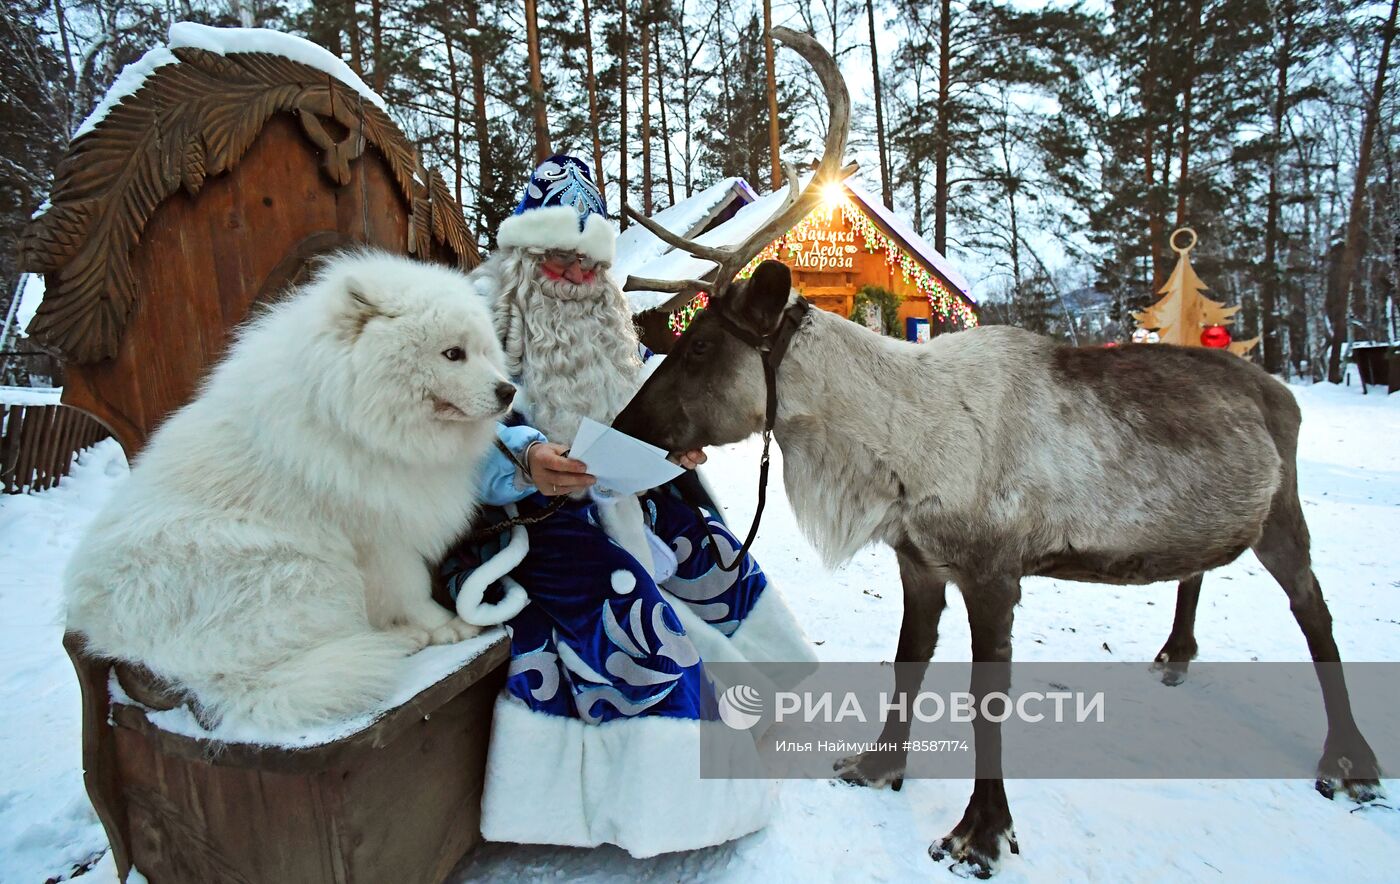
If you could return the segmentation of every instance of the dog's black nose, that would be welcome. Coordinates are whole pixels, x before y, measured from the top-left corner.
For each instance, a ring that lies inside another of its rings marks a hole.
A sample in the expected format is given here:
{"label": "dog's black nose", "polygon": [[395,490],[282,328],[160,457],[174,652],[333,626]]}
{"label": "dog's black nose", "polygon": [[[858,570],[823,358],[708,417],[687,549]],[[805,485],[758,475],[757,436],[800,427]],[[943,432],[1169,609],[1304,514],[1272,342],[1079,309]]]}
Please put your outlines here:
{"label": "dog's black nose", "polygon": [[509,383],[505,382],[501,382],[496,385],[495,390],[497,400],[502,407],[508,406],[514,398],[516,391],[516,387]]}

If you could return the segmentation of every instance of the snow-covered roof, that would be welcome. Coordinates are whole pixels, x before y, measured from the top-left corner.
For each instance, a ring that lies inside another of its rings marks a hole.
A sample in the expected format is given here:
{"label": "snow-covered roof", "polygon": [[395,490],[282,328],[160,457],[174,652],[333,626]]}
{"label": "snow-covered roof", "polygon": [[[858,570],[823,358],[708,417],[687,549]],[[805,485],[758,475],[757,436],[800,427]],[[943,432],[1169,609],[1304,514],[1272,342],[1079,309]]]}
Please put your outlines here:
{"label": "snow-covered roof", "polygon": [[122,70],[107,92],[73,135],[74,139],[94,129],[120,100],[136,92],[150,74],[162,66],[179,62],[171,50],[178,48],[197,48],[220,54],[247,52],[261,52],[277,54],[325,72],[353,88],[366,99],[382,109],[387,109],[384,102],[346,63],[324,48],[300,37],[268,29],[254,28],[216,28],[189,22],[177,22],[171,26],[167,46],[154,48]]}
{"label": "snow-covered roof", "polygon": [[[729,220],[694,238],[696,243],[709,246],[730,246],[741,242],[758,229],[783,207],[786,195],[786,187],[776,192],[765,195],[744,206]],[[672,248],[654,259],[631,271],[631,275],[648,278],[677,280],[702,278],[717,267],[713,261],[698,258],[682,250]],[[659,306],[675,296],[673,292],[635,291],[626,293],[633,310],[638,311]]]}
{"label": "snow-covered roof", "polygon": [[[971,302],[968,280],[954,266],[903,219],[848,180],[845,184],[848,193],[864,211],[905,244],[908,250],[944,278],[961,294]],[[697,258],[684,251],[671,248],[647,233],[662,248],[650,261],[628,260],[625,266],[621,260],[613,267],[619,279],[624,281],[627,275],[656,279],[701,279],[715,268],[714,262]],[[698,244],[713,246],[730,246],[740,243],[782,208],[787,192],[787,187],[763,196],[743,207],[730,219],[694,239]],[[673,293],[636,291],[627,293],[633,311],[639,311],[659,306],[674,297]],[[654,216],[657,221],[680,235],[685,235],[678,225],[673,227],[666,215],[669,209]],[[811,175],[803,175],[800,186],[805,186]],[[618,254],[622,255],[622,242],[620,237]]]}
{"label": "snow-covered roof", "polygon": [[903,219],[848,179],[846,189],[868,213],[876,218],[895,236],[902,240],[909,250],[934,269],[970,301],[970,285],[961,272]]}
{"label": "snow-covered roof", "polygon": [[[758,198],[742,177],[726,178],[655,214],[650,217],[666,229],[682,236],[691,236],[727,199],[740,194],[746,203]],[[638,275],[638,269],[672,248],[640,224],[631,224],[617,239],[617,258],[613,266],[614,272],[621,278],[631,275]]]}

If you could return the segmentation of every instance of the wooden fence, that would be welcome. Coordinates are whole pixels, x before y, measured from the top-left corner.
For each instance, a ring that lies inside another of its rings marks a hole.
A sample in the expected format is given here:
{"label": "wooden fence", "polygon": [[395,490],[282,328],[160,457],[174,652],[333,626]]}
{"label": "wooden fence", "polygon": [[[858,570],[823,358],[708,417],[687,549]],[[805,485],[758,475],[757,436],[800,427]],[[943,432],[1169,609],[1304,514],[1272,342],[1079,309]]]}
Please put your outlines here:
{"label": "wooden fence", "polygon": [[75,454],[109,435],[103,426],[81,411],[61,405],[22,405],[0,404],[0,484],[6,494],[45,490],[54,486],[68,473]]}

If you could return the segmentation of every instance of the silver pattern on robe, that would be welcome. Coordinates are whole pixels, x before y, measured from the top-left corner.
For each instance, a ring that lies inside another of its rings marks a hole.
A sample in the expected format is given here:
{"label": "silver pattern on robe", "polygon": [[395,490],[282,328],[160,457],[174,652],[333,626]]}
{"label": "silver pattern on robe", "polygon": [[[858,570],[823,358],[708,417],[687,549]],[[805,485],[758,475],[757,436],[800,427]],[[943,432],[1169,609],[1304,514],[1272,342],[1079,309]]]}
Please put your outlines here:
{"label": "silver pattern on robe", "polygon": [[531,688],[531,695],[537,702],[544,702],[554,697],[558,690],[560,681],[558,662],[559,656],[542,645],[541,648],[515,656],[510,662],[508,670],[508,677],[531,671],[539,673],[541,677],[540,687]]}

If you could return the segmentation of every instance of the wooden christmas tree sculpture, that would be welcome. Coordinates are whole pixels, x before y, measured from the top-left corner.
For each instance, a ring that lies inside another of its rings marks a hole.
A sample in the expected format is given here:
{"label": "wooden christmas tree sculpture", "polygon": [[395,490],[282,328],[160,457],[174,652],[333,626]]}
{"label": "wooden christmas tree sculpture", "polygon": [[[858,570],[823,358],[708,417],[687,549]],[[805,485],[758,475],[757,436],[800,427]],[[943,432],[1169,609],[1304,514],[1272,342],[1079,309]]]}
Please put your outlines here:
{"label": "wooden christmas tree sculpture", "polygon": [[[1240,306],[1226,306],[1205,296],[1206,287],[1193,270],[1188,255],[1198,239],[1191,228],[1180,228],[1172,234],[1169,243],[1179,257],[1171,276],[1160,292],[1164,297],[1144,311],[1133,314],[1140,327],[1133,337],[1136,342],[1150,341],[1190,346],[1226,348],[1237,355],[1244,356],[1258,343],[1259,337],[1246,341],[1232,342],[1228,328]],[[1180,234],[1189,235],[1190,241],[1183,247],[1176,244]]]}

